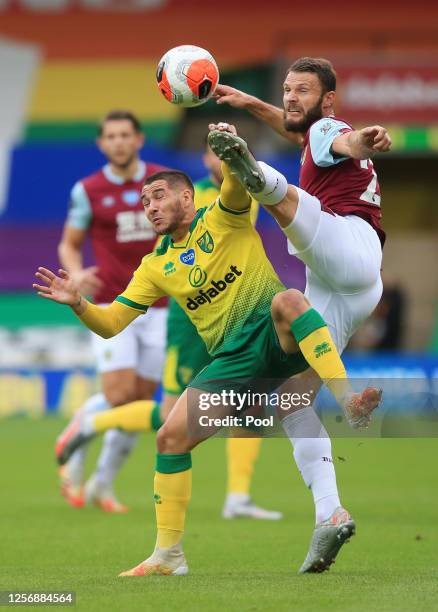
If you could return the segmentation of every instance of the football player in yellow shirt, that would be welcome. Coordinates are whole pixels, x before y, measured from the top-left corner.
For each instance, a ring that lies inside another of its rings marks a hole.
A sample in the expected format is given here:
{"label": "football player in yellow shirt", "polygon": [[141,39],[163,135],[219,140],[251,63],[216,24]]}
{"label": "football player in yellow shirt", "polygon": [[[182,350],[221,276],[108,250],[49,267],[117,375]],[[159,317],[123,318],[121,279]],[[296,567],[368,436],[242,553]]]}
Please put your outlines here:
{"label": "football player in yellow shirt", "polygon": [[[197,331],[184,311],[172,297],[169,302],[167,325],[167,347],[163,378],[163,396],[160,415],[163,422],[176,402],[194,376],[210,363],[212,359]],[[275,520],[282,518],[282,512],[268,510],[255,504],[250,497],[250,488],[256,462],[259,455],[261,443],[261,434],[240,428],[233,428],[227,440],[227,493],[222,512],[223,517],[229,519],[240,517],[248,517],[256,519]],[[196,209],[211,205],[217,199],[223,178],[220,159],[213,153],[207,142],[203,158],[204,164],[209,171],[208,176],[194,183],[194,201]],[[251,220],[255,226],[259,207],[255,201],[251,204]],[[143,411],[143,402],[137,402],[139,410]]]}
{"label": "football player in yellow shirt", "polygon": [[[187,574],[188,568],[182,547],[185,517],[191,493],[191,449],[215,433],[225,418],[237,414],[232,398],[250,385],[251,381],[276,379],[275,388],[288,378],[312,367],[341,403],[362,412],[371,412],[365,389],[360,395],[351,391],[343,364],[324,321],[297,289],[285,290],[267,258],[260,239],[250,220],[251,201],[244,187],[223,162],[222,167],[224,177],[219,198],[209,207],[195,211],[193,185],[186,175],[177,171],[160,172],[146,179],[142,194],[145,211],[156,232],[165,236],[159,248],[143,259],[126,290],[108,307],[96,306],[82,297],[66,271],[60,270],[57,275],[45,268],[38,268],[35,288],[41,296],[70,306],[85,325],[103,337],[116,335],[160,297],[171,294],[183,309],[197,329],[213,359],[193,380],[178,400],[168,418],[157,434],[157,459],[154,485],[157,525],[157,541],[152,555],[122,576],[172,575]],[[355,524],[348,512],[339,506],[327,522],[324,537],[318,542],[326,570],[343,544],[354,532]],[[90,423],[78,423],[78,431],[65,440],[59,455],[76,439],[95,434]],[[209,412],[220,417],[219,421],[203,425],[205,403],[217,409]]]}

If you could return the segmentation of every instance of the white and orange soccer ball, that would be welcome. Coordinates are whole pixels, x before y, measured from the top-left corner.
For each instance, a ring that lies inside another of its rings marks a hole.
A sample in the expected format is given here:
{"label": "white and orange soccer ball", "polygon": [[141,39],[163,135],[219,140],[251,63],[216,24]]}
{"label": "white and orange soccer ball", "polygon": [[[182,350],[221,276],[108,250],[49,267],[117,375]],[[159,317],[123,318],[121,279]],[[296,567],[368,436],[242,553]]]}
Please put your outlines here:
{"label": "white and orange soccer ball", "polygon": [[171,49],[165,53],[159,62],[156,76],[159,89],[165,98],[171,103],[185,107],[194,107],[203,104],[213,95],[219,80],[219,71],[216,62],[211,54],[205,49],[190,45],[183,45]]}

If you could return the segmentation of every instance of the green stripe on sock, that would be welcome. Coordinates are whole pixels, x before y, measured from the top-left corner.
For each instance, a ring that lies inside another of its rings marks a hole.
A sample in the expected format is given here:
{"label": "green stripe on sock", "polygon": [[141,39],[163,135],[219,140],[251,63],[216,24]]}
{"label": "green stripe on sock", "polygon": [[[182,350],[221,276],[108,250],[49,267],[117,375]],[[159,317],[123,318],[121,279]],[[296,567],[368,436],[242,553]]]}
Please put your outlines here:
{"label": "green stripe on sock", "polygon": [[160,415],[160,405],[159,403],[155,403],[154,407],[151,414],[151,425],[153,430],[156,431],[161,427],[162,423],[162,421]]}
{"label": "green stripe on sock", "polygon": [[319,313],[315,309],[311,308],[292,322],[291,327],[291,331],[298,343],[300,342],[314,331],[322,327],[326,326],[326,323]]}
{"label": "green stripe on sock", "polygon": [[165,473],[169,474],[176,473],[188,470],[192,468],[191,453],[173,454],[161,454],[157,453],[156,460],[156,471],[161,473]]}

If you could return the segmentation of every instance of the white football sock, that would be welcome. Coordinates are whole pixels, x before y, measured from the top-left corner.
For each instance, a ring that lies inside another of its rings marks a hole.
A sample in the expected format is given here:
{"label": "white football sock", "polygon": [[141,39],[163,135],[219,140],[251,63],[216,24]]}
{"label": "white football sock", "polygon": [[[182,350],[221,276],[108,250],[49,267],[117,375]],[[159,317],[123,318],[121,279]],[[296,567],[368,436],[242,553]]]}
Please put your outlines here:
{"label": "white football sock", "polygon": [[138,438],[138,433],[131,433],[120,431],[116,429],[112,429],[105,433],[103,447],[98,460],[95,476],[97,482],[100,487],[111,491],[113,482],[117,473],[120,469],[132,450],[136,443]]}
{"label": "white football sock", "polygon": [[[74,487],[78,487],[84,482],[85,463],[88,451],[88,445],[86,444],[75,451],[68,462],[67,466],[68,475],[71,482]],[[102,392],[89,397],[84,404],[79,409],[76,414],[79,414],[85,418],[91,417],[98,412],[108,409],[110,407]]]}
{"label": "white football sock", "polygon": [[248,503],[250,501],[250,497],[249,494],[243,493],[228,493],[226,497],[225,504],[227,506],[231,506],[233,507]]}
{"label": "white football sock", "polygon": [[282,425],[294,448],[294,459],[306,485],[312,492],[315,504],[316,524],[327,519],[340,504],[331,450],[331,442],[327,432],[313,409],[309,407],[295,411],[282,419]]}
{"label": "white football sock", "polygon": [[266,183],[264,189],[260,192],[252,192],[252,194],[258,202],[264,205],[275,205],[282,201],[286,195],[288,188],[288,183],[286,178],[278,171],[262,161],[257,162],[261,169],[265,178]]}

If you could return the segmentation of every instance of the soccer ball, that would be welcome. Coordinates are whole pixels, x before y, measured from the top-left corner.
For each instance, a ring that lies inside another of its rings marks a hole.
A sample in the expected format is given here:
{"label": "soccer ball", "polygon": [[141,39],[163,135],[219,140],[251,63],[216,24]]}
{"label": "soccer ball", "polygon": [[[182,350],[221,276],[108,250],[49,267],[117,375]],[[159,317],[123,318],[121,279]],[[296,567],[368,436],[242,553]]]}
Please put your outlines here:
{"label": "soccer ball", "polygon": [[166,52],[159,62],[156,75],[158,86],[162,94],[170,102],[185,107],[194,107],[203,104],[213,95],[219,80],[219,72],[216,62],[210,53],[202,48],[190,45],[181,45]]}

